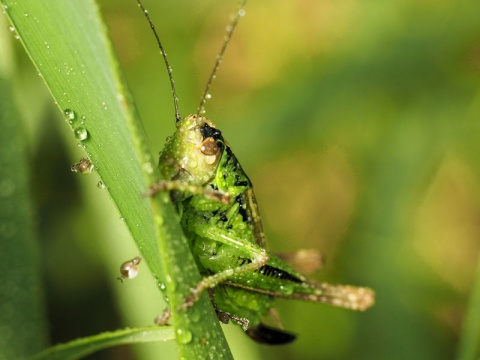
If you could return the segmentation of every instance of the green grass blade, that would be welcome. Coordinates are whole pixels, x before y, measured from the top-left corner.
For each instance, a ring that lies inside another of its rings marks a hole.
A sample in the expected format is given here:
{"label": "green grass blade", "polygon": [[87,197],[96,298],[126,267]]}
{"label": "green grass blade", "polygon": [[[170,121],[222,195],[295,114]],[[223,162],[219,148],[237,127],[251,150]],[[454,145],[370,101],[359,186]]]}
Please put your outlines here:
{"label": "green grass blade", "polygon": [[200,300],[193,305],[188,311],[179,311],[175,310],[184,302],[185,294],[189,294],[191,288],[201,280],[193,258],[190,252],[184,250],[189,248],[183,235],[177,232],[178,227],[176,222],[177,216],[173,211],[164,212],[164,202],[168,199],[168,195],[164,193],[157,196],[153,199],[155,211],[160,216],[156,217],[159,232],[164,240],[161,244],[163,260],[168,274],[166,285],[173,319],[176,326],[177,338],[181,358],[193,359],[197,358],[208,359],[233,359],[230,350],[227,345],[215,314],[212,310],[206,291],[201,295]]}
{"label": "green grass blade", "polygon": [[142,169],[148,160],[145,152],[139,151],[143,142],[141,134],[136,130],[134,110],[126,93],[117,70],[117,66],[95,4],[91,1],[72,2],[52,1],[41,3],[34,1],[4,1],[7,16],[11,19],[17,35],[46,83],[59,107],[69,114],[66,119],[79,143],[86,151],[103,183],[114,201],[153,272],[158,278],[162,279],[161,262],[155,240],[155,230],[151,220],[153,216],[149,200],[140,196],[148,187],[148,179]]}
{"label": "green grass blade", "polygon": [[138,125],[137,116],[129,95],[118,72],[118,67],[95,4],[92,0],[66,2],[62,0],[40,2],[32,0],[20,2],[3,0],[6,15],[10,18],[16,33],[46,83],[59,107],[63,110],[67,121],[80,145],[86,152],[134,238],[143,256],[159,283],[168,283],[167,294],[170,299],[180,352],[185,358],[231,357],[217,320],[206,295],[189,311],[177,314],[175,310],[187,294],[191,286],[200,279],[192,257],[178,224],[178,218],[165,193],[152,201],[142,195],[158,175],[145,146],[144,136]]}
{"label": "green grass blade", "polygon": [[[13,105],[11,85],[7,79],[6,69],[0,65],[0,224],[0,272],[2,276],[2,282],[0,288],[0,359],[13,359],[24,358],[38,351],[46,344],[46,329],[44,315],[42,308],[43,302],[39,261],[39,251],[33,217],[33,210],[30,187],[26,143],[18,114]],[[2,54],[7,54],[7,43],[0,40]]]}
{"label": "green grass blade", "polygon": [[96,335],[74,340],[68,343],[56,345],[32,357],[32,360],[51,360],[60,359],[58,360],[77,359],[86,356],[100,350],[113,346],[129,344],[165,341],[169,341],[175,339],[173,328],[169,327],[150,326],[150,327],[117,330],[112,332],[107,332]]}

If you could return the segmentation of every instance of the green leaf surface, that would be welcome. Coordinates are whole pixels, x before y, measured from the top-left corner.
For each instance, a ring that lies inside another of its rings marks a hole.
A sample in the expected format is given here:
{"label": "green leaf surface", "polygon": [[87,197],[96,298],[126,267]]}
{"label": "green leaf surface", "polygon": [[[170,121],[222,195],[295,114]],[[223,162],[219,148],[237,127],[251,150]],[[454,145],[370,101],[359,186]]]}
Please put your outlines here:
{"label": "green leaf surface", "polygon": [[173,327],[166,327],[150,326],[150,327],[116,330],[118,331],[107,332],[92,336],[74,340],[68,343],[56,345],[32,357],[33,360],[77,359],[88,355],[100,350],[113,346],[129,344],[166,341],[175,340]]}
{"label": "green leaf surface", "polygon": [[130,96],[126,90],[96,5],[93,1],[81,1],[67,2],[60,0],[41,2],[32,0],[19,2],[3,0],[4,9],[14,28],[15,32],[47,85],[59,107],[63,110],[66,120],[79,144],[86,152],[127,226],[156,279],[160,289],[166,283],[181,356],[186,358],[231,357],[214,312],[206,295],[188,311],[178,314],[176,310],[193,285],[201,279],[178,223],[178,217],[169,201],[169,194],[162,194],[151,200],[143,194],[159,175],[146,148],[143,134]]}
{"label": "green leaf surface", "polygon": [[[29,180],[30,176],[29,172],[25,138],[19,117],[13,103],[11,84],[7,79],[6,68],[1,68],[0,73],[0,216],[0,271],[2,278],[0,289],[0,359],[14,359],[23,358],[40,350],[46,344],[46,329],[43,308],[43,298],[40,286],[39,248],[38,248]],[[2,50],[6,51],[7,44],[3,42]]]}

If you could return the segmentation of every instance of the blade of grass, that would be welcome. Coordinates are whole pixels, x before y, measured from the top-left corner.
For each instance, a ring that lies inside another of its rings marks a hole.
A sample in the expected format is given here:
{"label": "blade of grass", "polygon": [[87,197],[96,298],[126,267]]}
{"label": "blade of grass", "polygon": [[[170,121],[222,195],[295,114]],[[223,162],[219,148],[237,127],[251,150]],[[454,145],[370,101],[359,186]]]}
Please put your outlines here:
{"label": "blade of grass", "polygon": [[206,294],[189,311],[177,314],[176,309],[193,284],[201,279],[179,225],[177,216],[167,194],[161,194],[151,201],[142,195],[159,175],[146,149],[143,133],[138,125],[137,115],[129,95],[126,91],[110,44],[105,35],[105,29],[94,1],[67,2],[60,0],[45,2],[30,0],[20,2],[2,0],[5,12],[14,27],[18,37],[46,83],[59,107],[63,110],[67,121],[80,145],[86,151],[102,181],[116,205],[146,261],[157,280],[159,288],[163,288],[162,284],[168,284],[167,293],[170,300],[180,353],[184,358],[218,358],[222,355],[228,358],[232,357]]}
{"label": "blade of grass", "polygon": [[42,310],[43,300],[41,289],[41,279],[39,269],[39,251],[36,241],[32,201],[30,187],[26,143],[17,111],[14,107],[12,95],[12,88],[8,78],[12,75],[13,69],[6,65],[9,55],[7,39],[3,38],[3,31],[0,35],[0,45],[3,61],[0,65],[0,220],[0,272],[2,276],[2,283],[0,289],[0,358],[5,359],[24,358],[40,350],[46,343],[46,327],[44,314]]}
{"label": "blade of grass", "polygon": [[173,327],[165,327],[151,326],[131,329],[125,329],[102,333],[96,335],[78,339],[72,341],[64,344],[60,344],[53,347],[49,348],[34,356],[31,360],[41,360],[46,359],[51,360],[60,359],[58,360],[77,359],[86,356],[94,352],[114,346],[128,344],[167,341],[175,339]]}

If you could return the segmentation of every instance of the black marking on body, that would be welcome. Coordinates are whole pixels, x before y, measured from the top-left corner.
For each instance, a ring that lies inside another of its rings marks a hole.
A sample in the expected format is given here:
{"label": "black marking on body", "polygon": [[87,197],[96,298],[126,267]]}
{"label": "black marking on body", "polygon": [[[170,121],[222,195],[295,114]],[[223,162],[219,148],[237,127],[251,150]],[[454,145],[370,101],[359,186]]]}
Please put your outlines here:
{"label": "black marking on body", "polygon": [[234,185],[236,186],[240,186],[244,187],[245,185],[245,187],[249,185],[249,183],[247,181],[243,180],[237,180]]}
{"label": "black marking on body", "polygon": [[237,265],[242,266],[246,264],[251,263],[251,260],[246,258],[239,258],[238,261],[239,264]]}
{"label": "black marking on body", "polygon": [[269,265],[264,265],[260,269],[256,270],[263,275],[269,277],[281,279],[289,281],[296,283],[302,283],[302,280],[291,274],[283,270],[273,267]]}
{"label": "black marking on body", "polygon": [[238,160],[233,153],[233,152],[229,146],[226,146],[226,149],[228,157],[226,167],[227,165],[227,164],[231,163],[233,167],[232,166],[232,170],[238,177],[238,174],[240,168],[240,172],[244,174],[243,170],[240,165]]}
{"label": "black marking on body", "polygon": [[[274,267],[270,265],[264,265],[255,271],[265,276],[284,280],[296,283],[302,283],[303,281],[294,275],[288,272]],[[237,265],[242,266],[252,262],[249,258],[238,258]]]}
{"label": "black marking on body", "polygon": [[234,174],[235,178],[234,182],[234,186],[249,188],[251,188],[252,184],[250,180],[244,171],[235,155],[233,153],[230,147],[226,145],[226,150],[228,157],[227,161],[226,166],[230,165]]}
{"label": "black marking on body", "polygon": [[248,214],[245,204],[243,193],[242,193],[235,198],[235,203],[236,201],[239,205],[239,213],[242,217],[243,222],[250,222],[250,217]]}

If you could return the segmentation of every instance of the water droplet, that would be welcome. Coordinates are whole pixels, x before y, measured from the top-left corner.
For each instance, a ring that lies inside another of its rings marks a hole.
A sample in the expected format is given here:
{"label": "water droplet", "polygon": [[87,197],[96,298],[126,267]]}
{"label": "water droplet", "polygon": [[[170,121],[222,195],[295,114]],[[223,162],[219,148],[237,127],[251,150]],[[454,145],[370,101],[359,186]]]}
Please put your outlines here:
{"label": "water droplet", "polygon": [[65,117],[71,124],[76,118],[76,114],[73,110],[69,109],[65,109],[64,112]]}
{"label": "water droplet", "polygon": [[165,291],[166,290],[166,286],[165,283],[161,282],[163,283],[160,283],[158,284],[159,288],[161,291]]}
{"label": "water droplet", "polygon": [[243,9],[239,9],[238,14],[240,16],[245,16],[246,12],[245,9],[241,8]]}
{"label": "water droplet", "polygon": [[155,218],[155,223],[159,226],[163,225],[164,221],[163,222],[163,217],[156,215]]}
{"label": "water droplet", "polygon": [[153,172],[153,167],[151,162],[145,162],[143,165],[143,167],[144,171],[148,174],[152,174]]}
{"label": "water droplet", "polygon": [[139,255],[131,260],[125,262],[121,264],[120,271],[121,275],[118,279],[123,282],[123,280],[128,279],[132,279],[136,277],[138,275],[139,271],[138,265],[141,261],[142,258]]}
{"label": "water droplet", "polygon": [[205,99],[211,99],[212,95],[209,93],[207,93],[205,97],[207,98]]}
{"label": "water droplet", "polygon": [[98,181],[97,184],[97,188],[102,189],[104,189],[106,187],[103,183],[102,181]]}
{"label": "water droplet", "polygon": [[13,26],[9,26],[9,30],[12,32],[16,31],[15,30],[15,28]]}
{"label": "water droplet", "polygon": [[292,285],[282,285],[279,287],[279,291],[283,294],[287,295],[291,295],[292,294],[294,289]]}
{"label": "water droplet", "polygon": [[176,331],[176,337],[179,342],[183,344],[187,344],[192,341],[193,336],[191,332],[189,330],[180,328],[177,328]]}
{"label": "water droplet", "polygon": [[189,313],[189,317],[191,321],[196,322],[198,322],[200,320],[201,316],[200,312],[198,310],[194,309],[192,309]]}
{"label": "water droplet", "polygon": [[81,141],[86,140],[88,137],[88,132],[85,127],[81,126],[74,128],[74,134],[76,138],[77,139]]}
{"label": "water droplet", "polygon": [[93,163],[88,159],[86,158],[82,158],[79,162],[72,165],[71,167],[71,171],[74,172],[79,172],[84,175],[90,174],[92,171],[94,167]]}

